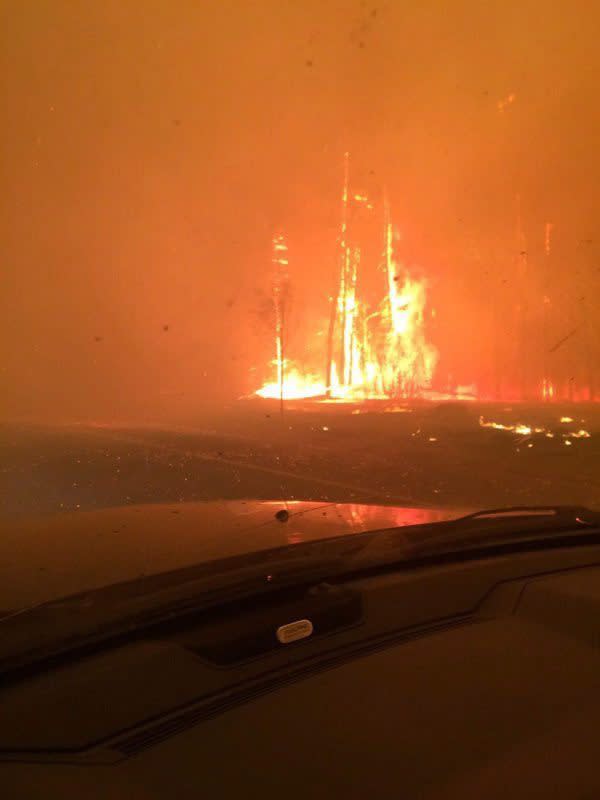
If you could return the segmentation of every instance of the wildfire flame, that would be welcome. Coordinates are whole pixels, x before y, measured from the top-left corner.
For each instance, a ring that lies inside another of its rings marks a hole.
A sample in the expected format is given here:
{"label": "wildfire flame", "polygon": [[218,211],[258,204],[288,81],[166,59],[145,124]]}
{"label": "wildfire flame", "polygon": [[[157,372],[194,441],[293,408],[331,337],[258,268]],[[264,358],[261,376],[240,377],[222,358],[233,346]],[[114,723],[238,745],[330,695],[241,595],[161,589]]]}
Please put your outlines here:
{"label": "wildfire flame", "polygon": [[[279,380],[275,382],[267,383],[255,393],[259,396],[265,398],[275,398],[279,399],[283,393],[284,399],[293,400],[307,398],[324,397],[326,394],[326,387],[324,382],[319,380],[317,376],[301,373],[297,368],[293,367],[288,368],[287,362],[283,365],[285,376],[282,382]],[[275,359],[274,364],[276,365],[279,373],[280,364]]]}
{"label": "wildfire flame", "polygon": [[[530,425],[523,423],[507,424],[490,420],[485,420],[484,416],[479,416],[479,423],[480,427],[513,433],[522,437],[528,437],[538,434],[542,434],[547,438],[551,439],[558,435],[563,439],[564,443],[568,446],[572,444],[571,439],[586,439],[591,438],[591,433],[583,428],[573,431],[563,432],[557,433],[544,427]],[[559,420],[561,424],[570,423],[574,421],[571,417],[562,416]]]}
{"label": "wildfire flame", "polygon": [[332,301],[324,379],[314,374],[308,374],[284,357],[284,321],[285,296],[282,268],[288,265],[288,249],[281,234],[273,239],[273,262],[276,268],[276,277],[273,284],[273,304],[275,312],[275,357],[276,379],[266,384],[255,393],[263,398],[295,399],[321,397],[331,400],[360,400],[370,398],[398,398],[419,396],[430,385],[438,358],[437,350],[427,341],[425,329],[427,288],[425,280],[416,278],[394,255],[394,232],[387,203],[384,204],[383,247],[379,267],[384,276],[381,301],[372,307],[359,294],[359,275],[364,265],[360,243],[353,238],[350,220],[355,209],[360,208],[363,214],[373,212],[375,208],[365,193],[350,193],[348,170],[349,156],[345,154],[342,199],[342,215],[339,239],[339,274],[337,294]]}

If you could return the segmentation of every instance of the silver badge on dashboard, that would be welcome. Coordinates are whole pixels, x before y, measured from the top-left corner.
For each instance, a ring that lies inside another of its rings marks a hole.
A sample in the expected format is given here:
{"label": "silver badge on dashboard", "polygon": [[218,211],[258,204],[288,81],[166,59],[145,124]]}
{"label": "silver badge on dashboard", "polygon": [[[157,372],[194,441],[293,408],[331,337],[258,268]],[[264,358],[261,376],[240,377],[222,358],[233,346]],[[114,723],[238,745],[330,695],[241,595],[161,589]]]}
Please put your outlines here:
{"label": "silver badge on dashboard", "polygon": [[283,644],[287,644],[310,636],[313,632],[313,625],[311,621],[307,619],[302,619],[282,625],[277,629],[276,634],[278,641]]}

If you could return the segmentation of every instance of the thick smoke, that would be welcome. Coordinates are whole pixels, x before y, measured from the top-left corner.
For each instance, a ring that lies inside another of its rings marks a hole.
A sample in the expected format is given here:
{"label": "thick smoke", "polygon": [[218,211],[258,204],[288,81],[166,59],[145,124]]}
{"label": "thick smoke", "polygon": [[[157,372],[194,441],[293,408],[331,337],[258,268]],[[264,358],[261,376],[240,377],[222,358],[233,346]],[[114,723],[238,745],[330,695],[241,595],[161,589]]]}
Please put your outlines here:
{"label": "thick smoke", "polygon": [[[599,185],[596,29],[600,12],[588,3],[510,2],[506,3],[312,0],[304,3],[182,2],[41,2],[3,5],[3,208],[0,222],[3,272],[1,365],[5,416],[48,419],[148,417],[174,419],[207,403],[236,397],[257,387],[273,346],[261,322],[261,299],[269,285],[269,248],[273,231],[284,229],[290,244],[293,297],[305,330],[317,330],[332,289],[342,152],[351,151],[357,182],[386,188],[402,235],[403,258],[426,273],[435,307],[439,383],[475,383],[493,393],[500,374],[527,381],[514,365],[547,363],[561,382],[580,385],[600,378],[590,375],[598,358],[598,324],[594,311],[600,285],[596,221]],[[514,316],[515,296],[523,297],[525,328],[519,332]],[[551,254],[546,253],[546,223],[551,223]]]}

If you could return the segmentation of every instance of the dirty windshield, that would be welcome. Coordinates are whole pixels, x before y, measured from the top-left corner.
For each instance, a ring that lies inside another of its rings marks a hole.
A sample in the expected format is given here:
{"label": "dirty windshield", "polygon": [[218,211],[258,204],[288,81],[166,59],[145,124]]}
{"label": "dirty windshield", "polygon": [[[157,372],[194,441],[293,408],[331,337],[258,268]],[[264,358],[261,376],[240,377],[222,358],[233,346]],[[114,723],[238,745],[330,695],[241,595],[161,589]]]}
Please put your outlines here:
{"label": "dirty windshield", "polygon": [[4,94],[1,335],[2,379],[0,505],[5,586],[12,575],[14,595],[0,601],[7,609],[39,598],[34,589],[46,581],[42,597],[212,558],[354,531],[439,520],[482,509],[552,504],[600,508],[600,231],[600,118],[596,11],[587,3],[373,0],[84,2],[4,2],[2,44]]}

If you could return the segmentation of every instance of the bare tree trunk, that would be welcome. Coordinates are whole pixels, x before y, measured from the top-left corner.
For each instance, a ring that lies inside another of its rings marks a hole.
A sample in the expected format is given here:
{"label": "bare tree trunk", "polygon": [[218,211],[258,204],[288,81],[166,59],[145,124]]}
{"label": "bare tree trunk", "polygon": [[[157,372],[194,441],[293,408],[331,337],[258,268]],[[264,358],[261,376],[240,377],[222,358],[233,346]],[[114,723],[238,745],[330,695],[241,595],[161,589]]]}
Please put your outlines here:
{"label": "bare tree trunk", "polygon": [[327,361],[325,370],[326,380],[326,395],[331,396],[332,368],[334,357],[334,341],[340,296],[342,292],[346,267],[346,248],[348,200],[349,182],[349,152],[344,152],[344,170],[341,212],[341,221],[339,247],[339,258],[338,279],[336,283],[336,291],[331,303],[326,354]]}

